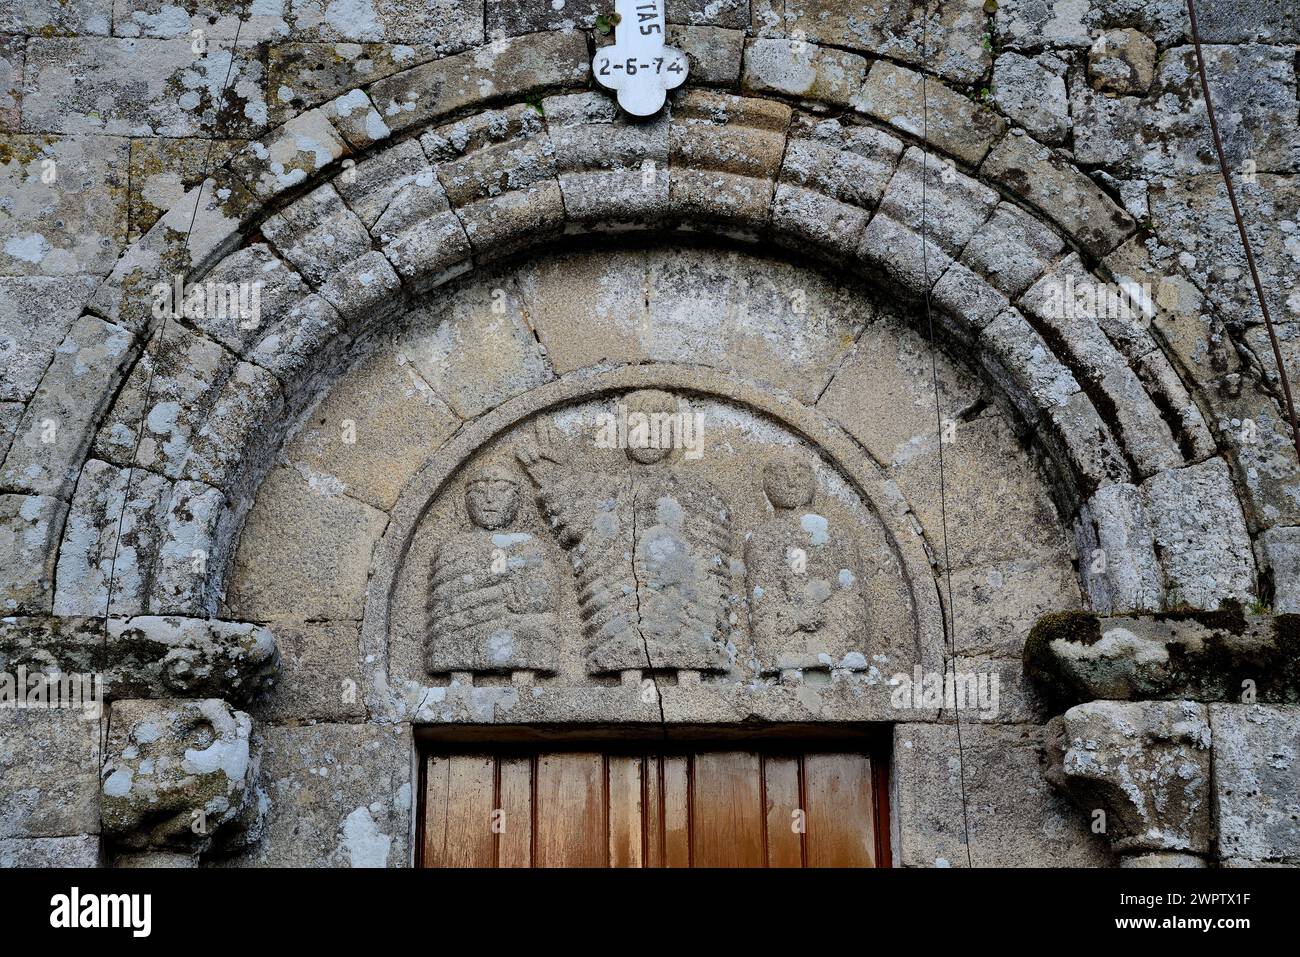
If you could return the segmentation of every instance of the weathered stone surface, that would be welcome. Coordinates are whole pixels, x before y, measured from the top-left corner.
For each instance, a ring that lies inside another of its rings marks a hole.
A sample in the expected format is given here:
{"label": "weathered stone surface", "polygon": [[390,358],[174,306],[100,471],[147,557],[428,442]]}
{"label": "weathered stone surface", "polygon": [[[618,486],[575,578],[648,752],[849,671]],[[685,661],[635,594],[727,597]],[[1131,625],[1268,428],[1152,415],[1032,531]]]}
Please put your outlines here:
{"label": "weathered stone surface", "polygon": [[213,167],[222,165],[245,144],[243,140],[213,140],[186,137],[171,139],[130,139],[129,212],[129,240],[134,242],[141,238],[168,209],[182,201],[187,191],[202,183]]}
{"label": "weathered stone surface", "polygon": [[357,7],[330,3],[325,0],[293,0],[289,7],[293,34],[297,38],[315,40],[429,45],[439,49],[456,49],[483,41],[483,6],[481,0],[386,0]]}
{"label": "weathered stone surface", "polygon": [[746,41],[741,84],[743,90],[750,93],[775,93],[836,106],[846,106],[862,84],[866,71],[866,60],[859,56],[805,42],[760,38]]}
{"label": "weathered stone surface", "polygon": [[188,39],[74,38],[33,38],[28,44],[25,68],[24,126],[31,131],[62,133],[105,133],[121,136],[197,136],[213,130],[216,106],[228,73],[234,108],[227,106],[222,112],[224,135],[235,136],[252,134],[265,122],[264,77],[260,59],[241,49],[232,62],[230,44],[210,43],[202,53],[195,53]]}
{"label": "weathered stone surface", "polygon": [[[923,75],[884,60],[873,63],[865,84],[852,100],[854,110],[884,121],[897,128],[918,137],[925,136],[931,145],[971,165],[978,165],[993,144],[1005,131],[1007,123],[994,113],[935,80],[923,81]],[[923,84],[926,110],[922,109]]]}
{"label": "weathered stone surface", "polygon": [[458,426],[460,421],[400,353],[390,346],[359,357],[349,376],[322,400],[286,448],[287,460],[309,480],[323,487],[332,484],[350,496],[381,509],[391,509],[409,478]]}
{"label": "weathered stone surface", "polygon": [[147,610],[149,582],[159,550],[159,513],[170,494],[170,484],[164,477],[141,470],[125,469],[93,459],[83,467],[71,505],[59,552],[53,610],[56,615],[139,614]]}
{"label": "weathered stone surface", "polygon": [[125,465],[134,465],[179,478],[193,442],[235,360],[219,344],[176,323],[170,323],[146,347],[101,425],[93,451],[97,457]]}
{"label": "weathered stone surface", "polygon": [[404,303],[401,296],[402,284],[392,266],[380,251],[372,251],[351,262],[320,288],[320,296],[337,310],[342,326],[354,337],[364,332],[370,325],[378,323],[401,309]]}
{"label": "weathered stone surface", "polygon": [[388,137],[391,132],[383,121],[375,106],[363,90],[355,89],[325,104],[321,109],[352,148],[362,150]]}
{"label": "weathered stone surface", "polygon": [[101,778],[101,816],[104,835],[120,847],[136,849],[166,848],[203,850],[218,832],[236,818],[250,799],[256,764],[250,757],[251,719],[217,698],[193,700],[124,700],[114,701]]}
{"label": "weathered stone surface", "polygon": [[95,284],[92,277],[0,277],[0,400],[26,402],[35,392],[57,348],[80,313]]}
{"label": "weathered stone surface", "polygon": [[269,722],[330,721],[344,722],[365,718],[357,623],[304,623],[283,621],[275,624],[276,640],[283,663],[283,673],[273,689],[260,697],[249,709],[256,719]]}
{"label": "weathered stone surface", "polygon": [[17,132],[20,125],[21,100],[23,85],[23,71],[25,55],[25,38],[21,36],[13,36],[0,33],[0,131]]}
{"label": "weathered stone surface", "polygon": [[0,605],[8,615],[49,613],[53,601],[56,542],[67,507],[57,499],[38,495],[7,495],[0,495]]}
{"label": "weathered stone surface", "polygon": [[[924,169],[926,199],[924,224],[926,236],[950,257],[959,255],[965,245],[986,221],[998,202],[997,193],[976,180],[956,171],[949,162],[912,146],[905,153],[880,203],[879,212],[919,235],[922,230],[922,174]],[[935,271],[931,266],[931,274],[936,280],[943,270]]]}
{"label": "weathered stone surface", "polygon": [[499,98],[521,98],[537,90],[581,85],[591,71],[584,34],[574,33],[542,33],[510,40],[496,40],[481,49],[424,64],[378,81],[369,91],[386,124],[395,132],[437,120],[471,104]]}
{"label": "weathered stone surface", "polygon": [[731,86],[739,81],[746,33],[741,30],[709,26],[685,26],[673,24],[671,11],[666,36],[668,45],[680,50],[687,56],[689,79],[693,84]]}
{"label": "weathered stone surface", "polygon": [[1028,726],[1003,726],[963,723],[961,762],[957,761],[956,727],[951,724],[898,724],[893,731],[895,770],[899,784],[894,811],[898,821],[896,854],[902,867],[967,867],[967,846],[963,843],[962,776],[964,772],[971,840],[969,861],[976,867],[1021,866],[1048,859],[1061,866],[1105,866],[1111,860],[1103,842],[1088,832],[1088,819],[1078,813],[1045,781],[1039,761],[1043,738],[1041,729]]}
{"label": "weathered stone surface", "polygon": [[299,115],[269,133],[263,139],[251,142],[232,159],[231,168],[258,198],[266,200],[287,189],[298,184],[348,153],[350,148],[322,110],[313,109]]}
{"label": "weathered stone surface", "polygon": [[1026,640],[1036,622],[1045,614],[1081,607],[1078,575],[1065,548],[1053,553],[1040,551],[1029,557],[996,562],[955,571],[952,576],[952,593],[955,651],[959,654],[1020,661]]}
{"label": "weathered stone surface", "polygon": [[[510,398],[554,378],[537,340],[529,330],[519,309],[511,309],[504,293],[493,301],[462,294],[450,296],[412,312],[409,334],[403,337],[401,353],[413,368],[460,418],[472,418]],[[470,344],[491,344],[486,348],[470,348]]]}
{"label": "weathered stone surface", "polygon": [[301,727],[266,727],[259,729],[263,788],[267,805],[266,833],[260,843],[230,860],[239,866],[301,866],[402,867],[409,862],[408,830],[413,798],[410,726],[324,724]]}
{"label": "weathered stone surface", "polygon": [[1022,125],[1041,142],[1051,145],[1062,145],[1070,131],[1071,123],[1065,77],[1066,62],[1049,53],[1032,59],[1013,52],[1000,55],[994,65],[992,93],[997,107],[1012,120]]}
{"label": "weathered stone surface", "polygon": [[82,272],[106,274],[127,240],[127,176],[129,147],[126,139],[89,135],[70,137],[15,135],[0,137],[0,192],[5,198],[0,226],[0,275],[69,276]]}
{"label": "weathered stone surface", "polygon": [[1264,557],[1264,564],[1272,573],[1274,593],[1273,610],[1280,614],[1300,614],[1300,527],[1275,527],[1265,531],[1259,540],[1259,547]]}
{"label": "weathered stone surface", "polygon": [[1067,791],[1083,815],[1090,817],[1099,809],[1105,812],[1105,834],[1119,854],[1173,851],[1205,854],[1209,849],[1211,830],[1210,778],[1211,731],[1206,706],[1187,701],[1125,703],[1098,701],[1076,706],[1048,724],[1049,777],[1055,785]]}
{"label": "weathered stone surface", "polygon": [[668,120],[664,115],[649,121],[632,122],[621,116],[615,101],[600,92],[550,97],[542,101],[569,230],[617,229],[625,225],[645,225],[661,219],[667,208],[669,182],[668,165]]}
{"label": "weathered stone surface", "polygon": [[263,233],[309,282],[318,287],[322,285],[341,268],[371,249],[370,238],[363,224],[345,205],[331,184],[324,184],[290,205],[282,212],[268,218],[262,225]]}
{"label": "weathered stone surface", "polygon": [[874,129],[800,114],[793,120],[772,208],[772,225],[787,242],[809,241],[844,260],[853,257],[870,211],[877,205],[902,153],[902,144],[887,134]]}
{"label": "weathered stone surface", "polygon": [[1226,464],[1220,458],[1151,477],[1141,487],[1167,586],[1166,605],[1213,609],[1228,597],[1247,603],[1255,596],[1254,563],[1248,534]]}
{"label": "weathered stone surface", "polygon": [[[817,400],[818,408],[834,418],[883,466],[905,467],[913,457],[929,453],[938,439],[930,363],[930,354],[924,333],[915,330],[901,318],[886,313],[870,324],[872,334],[858,336],[856,344],[836,369],[832,380]],[[961,368],[941,358],[936,367],[943,418],[956,419],[973,406],[981,394],[979,382]]]}
{"label": "weathered stone surface", "polygon": [[216,696],[247,702],[275,685],[281,667],[276,638],[265,628],[254,624],[172,616],[138,616],[125,620],[109,619],[105,651],[108,693],[114,698],[183,696],[187,697]]}
{"label": "weathered stone surface", "polygon": [[1236,608],[1230,611],[1103,617],[1087,614],[1062,613],[1045,616],[1035,627],[1023,653],[1028,671],[1060,706],[1098,699],[1121,700],[1159,700],[1239,701],[1248,691],[1267,703],[1300,701],[1300,672],[1295,659],[1296,639],[1286,619],[1263,616],[1245,616]]}
{"label": "weathered stone surface", "polygon": [[419,290],[438,285],[470,268],[471,246],[460,219],[451,211],[444,191],[431,168],[426,168],[395,197],[374,225],[372,233],[383,245],[383,253],[410,288]]}
{"label": "weathered stone surface", "polygon": [[995,146],[980,169],[983,174],[1030,202],[1081,244],[1092,255],[1099,257],[1111,252],[1135,228],[1131,218],[1097,186],[1068,162],[1063,156],[1035,142],[1029,136],[1017,136],[1012,131]]}
{"label": "weathered stone surface", "polygon": [[263,482],[241,537],[225,600],[236,618],[265,621],[281,618],[299,619],[360,619],[372,547],[386,524],[384,513],[342,494],[329,483],[313,482],[284,467],[273,470]]}
{"label": "weathered stone surface", "polygon": [[1080,512],[1080,557],[1091,608],[1101,612],[1159,610],[1162,606],[1164,580],[1156,553],[1150,520],[1138,488],[1128,483],[1117,483],[1099,488]]}
{"label": "weathered stone surface", "polygon": [[1046,46],[1082,49],[1088,48],[1101,30],[1112,27],[1136,27],[1154,38],[1161,47],[1180,41],[1186,36],[1188,22],[1186,6],[1181,0],[1086,0],[1076,3],[1061,3],[1054,0],[1000,0],[994,16],[994,35],[996,44],[1020,49],[1040,49]]}
{"label": "weathered stone surface", "polygon": [[36,838],[28,839],[0,839],[0,868],[90,868],[102,866],[103,862],[100,847],[100,837],[96,834],[67,837]]}
{"label": "weathered stone surface", "polygon": [[0,461],[3,461],[3,457],[8,451],[20,422],[24,409],[24,404],[17,402],[0,402]]}
{"label": "weathered stone surface", "polygon": [[905,301],[920,302],[951,264],[952,260],[939,245],[933,231],[927,229],[925,238],[881,211],[870,222],[861,235],[857,256],[896,284]]}
{"label": "weathered stone surface", "polygon": [[693,221],[707,220],[717,228],[753,231],[767,224],[775,179],[782,160],[791,113],[788,107],[766,101],[689,90],[675,101],[670,128],[670,198],[674,208]]}
{"label": "weathered stone surface", "polygon": [[[860,50],[913,65],[922,65],[948,80],[972,84],[983,76],[992,57],[983,44],[985,17],[981,4],[970,0],[942,0],[932,8],[875,2],[865,6],[846,5],[836,0],[806,0],[797,4],[782,4],[769,0],[754,0],[751,4],[753,31],[762,36],[783,36]],[[922,15],[928,20],[923,30]],[[926,45],[922,48],[923,32]]]}
{"label": "weathered stone surface", "polygon": [[1012,204],[1001,202],[988,220],[966,244],[961,257],[963,263],[1009,297],[1018,297],[1038,278],[1064,246],[1063,240],[1030,215]]}
{"label": "weathered stone surface", "polygon": [[425,45],[390,44],[384,43],[298,42],[272,43],[267,50],[268,121],[273,127],[312,107],[320,106],[358,86],[370,83],[442,55],[457,52],[471,43],[467,40],[443,50]]}
{"label": "weathered stone surface", "polygon": [[9,705],[0,709],[0,830],[0,838],[64,837],[81,834],[97,834],[100,828],[97,776],[101,758],[100,745],[101,725],[98,712],[90,716],[82,709],[45,709],[19,710]]}
{"label": "weathered stone surface", "polygon": [[284,17],[287,5],[279,0],[242,7],[217,0],[190,0],[182,7],[163,0],[112,0],[113,35],[125,37],[188,38],[192,30],[199,29],[211,40],[233,40],[237,31],[241,44],[267,40],[281,40],[289,34],[289,26]]}
{"label": "weathered stone surface", "polygon": [[0,31],[16,33],[48,35],[108,35],[112,9],[110,0],[73,0],[68,3],[47,7],[26,4],[13,6],[0,13]]}
{"label": "weathered stone surface", "polygon": [[1144,95],[1149,88],[1155,74],[1156,45],[1151,38],[1134,29],[1121,29],[1103,32],[1090,47],[1088,55],[1088,72],[1093,88],[1103,92],[1122,95]]}
{"label": "weathered stone surface", "polygon": [[273,436],[267,426],[279,421],[283,402],[281,386],[272,374],[250,363],[239,362],[217,395],[207,419],[196,432],[183,468],[183,476],[229,492],[239,491],[238,482],[247,467],[258,460],[261,443]]}
{"label": "weathered stone surface", "polygon": [[1300,708],[1216,703],[1208,709],[1214,738],[1213,768],[1214,778],[1213,792],[1219,857],[1250,861],[1300,863]]}
{"label": "weathered stone surface", "polygon": [[366,227],[370,229],[396,196],[408,185],[417,180],[432,182],[429,166],[417,139],[409,139],[389,147],[349,168],[345,159],[342,172],[332,180],[335,189]]}
{"label": "weathered stone surface", "polygon": [[971,342],[978,331],[1008,308],[1010,303],[1008,298],[977,274],[958,262],[952,262],[932,289],[933,303],[949,317],[949,326],[957,329],[961,340]]}

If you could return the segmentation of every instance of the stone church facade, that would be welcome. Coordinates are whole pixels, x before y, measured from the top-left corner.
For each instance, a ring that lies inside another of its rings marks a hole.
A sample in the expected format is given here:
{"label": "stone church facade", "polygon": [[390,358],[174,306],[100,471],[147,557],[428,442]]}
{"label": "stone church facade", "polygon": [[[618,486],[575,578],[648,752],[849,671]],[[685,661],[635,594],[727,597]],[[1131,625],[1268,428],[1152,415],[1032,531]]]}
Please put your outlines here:
{"label": "stone church facade", "polygon": [[[826,0],[670,0],[665,38],[690,64],[660,112],[633,120],[593,78],[592,58],[617,35],[610,2],[490,0],[255,0],[244,23],[233,0],[72,0],[19,4],[0,15],[0,602],[0,668],[13,699],[0,709],[0,866],[411,866],[420,862],[429,755],[451,740],[492,748],[577,731],[607,740],[867,734],[882,774],[883,844],[893,866],[1296,866],[1300,851],[1300,475],[1274,361],[1209,136],[1185,6],[1174,0],[939,0],[928,5]],[[1208,76],[1291,382],[1300,326],[1300,20],[1288,2],[1232,0],[1199,11]],[[18,706],[25,676],[90,677],[103,707]],[[627,432],[652,421],[672,434],[663,446]]]}

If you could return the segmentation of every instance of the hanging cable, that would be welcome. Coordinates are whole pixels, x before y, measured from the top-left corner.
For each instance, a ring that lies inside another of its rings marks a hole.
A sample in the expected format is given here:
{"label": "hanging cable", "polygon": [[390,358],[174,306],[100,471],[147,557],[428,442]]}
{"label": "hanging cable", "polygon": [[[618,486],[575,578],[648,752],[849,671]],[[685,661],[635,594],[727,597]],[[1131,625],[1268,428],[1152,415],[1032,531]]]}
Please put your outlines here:
{"label": "hanging cable", "polygon": [[[119,513],[109,571],[103,620],[105,639],[108,633],[108,623],[111,613],[117,563],[124,524],[125,513],[128,507],[138,454],[143,438],[153,394],[153,384],[157,366],[155,361],[150,364],[144,390],[141,416],[128,466],[121,508]],[[186,231],[182,249],[188,251],[191,238],[207,180],[211,174],[215,140],[221,129],[222,112],[236,57],[240,33],[249,13],[247,2],[243,14],[238,21],[230,49],[230,61],[214,110],[212,135],[208,137],[202,177],[197,188],[195,202]],[[159,354],[163,346],[169,320],[173,314],[181,309],[184,298],[182,283],[181,301],[172,303],[172,308],[163,313],[157,337]],[[148,342],[144,346],[147,355]]]}
{"label": "hanging cable", "polygon": [[1199,35],[1195,0],[1187,0],[1191,31],[1200,83],[1210,128],[1218,162],[1265,324],[1266,329],[1276,363],[1286,411],[1289,419],[1294,447],[1300,459],[1300,429],[1280,346],[1270,314],[1250,241],[1236,196],[1224,151],[1206,73]]}
{"label": "hanging cable", "polygon": [[[921,218],[921,241],[923,269],[924,302],[928,331],[932,385],[934,395],[938,443],[939,485],[943,562],[948,600],[941,607],[945,635],[950,652],[948,659],[953,669],[953,712],[955,720],[963,833],[968,868],[973,866],[970,837],[960,708],[957,699],[955,628],[955,612],[952,606],[952,584],[946,513],[946,483],[944,449],[944,432],[937,371],[937,352],[932,312],[928,263],[927,184],[929,172],[927,71],[928,65],[928,26],[929,6],[928,1],[923,8],[921,58],[922,121]],[[944,664],[945,703],[946,699],[948,665]]]}

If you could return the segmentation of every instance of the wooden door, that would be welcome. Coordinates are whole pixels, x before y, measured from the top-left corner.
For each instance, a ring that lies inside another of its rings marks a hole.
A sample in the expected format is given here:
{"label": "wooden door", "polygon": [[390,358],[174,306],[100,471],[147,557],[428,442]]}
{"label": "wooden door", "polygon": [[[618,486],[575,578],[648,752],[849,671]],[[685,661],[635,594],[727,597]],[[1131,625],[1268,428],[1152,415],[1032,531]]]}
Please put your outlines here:
{"label": "wooden door", "polygon": [[544,750],[529,754],[433,753],[424,756],[420,863],[428,867],[854,867],[887,866],[883,776],[866,753],[714,750],[666,754]]}

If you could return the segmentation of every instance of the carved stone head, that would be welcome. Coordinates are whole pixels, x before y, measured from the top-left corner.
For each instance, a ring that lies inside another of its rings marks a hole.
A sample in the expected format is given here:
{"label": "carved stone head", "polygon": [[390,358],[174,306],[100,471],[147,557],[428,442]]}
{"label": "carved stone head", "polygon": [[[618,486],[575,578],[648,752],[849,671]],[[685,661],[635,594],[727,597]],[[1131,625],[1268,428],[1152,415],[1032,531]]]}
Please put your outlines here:
{"label": "carved stone head", "polygon": [[[633,461],[642,464],[653,464],[666,458],[673,450],[669,444],[662,442],[656,445],[639,441],[646,432],[633,427],[639,422],[646,422],[641,417],[650,417],[672,415],[679,411],[677,399],[669,393],[659,390],[648,389],[630,392],[623,401],[628,419],[628,442],[627,455]],[[648,434],[663,435],[662,429]]]}
{"label": "carved stone head", "polygon": [[814,478],[811,466],[789,454],[773,456],[765,465],[763,470],[764,488],[767,496],[776,509],[793,509],[803,507],[811,503],[814,495]]}
{"label": "carved stone head", "polygon": [[465,494],[466,510],[472,522],[480,528],[494,530],[508,527],[517,516],[520,504],[519,481],[513,472],[499,465],[492,465],[484,468],[475,473],[466,484]]}

